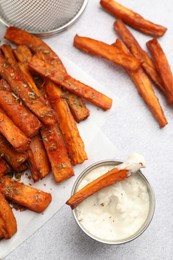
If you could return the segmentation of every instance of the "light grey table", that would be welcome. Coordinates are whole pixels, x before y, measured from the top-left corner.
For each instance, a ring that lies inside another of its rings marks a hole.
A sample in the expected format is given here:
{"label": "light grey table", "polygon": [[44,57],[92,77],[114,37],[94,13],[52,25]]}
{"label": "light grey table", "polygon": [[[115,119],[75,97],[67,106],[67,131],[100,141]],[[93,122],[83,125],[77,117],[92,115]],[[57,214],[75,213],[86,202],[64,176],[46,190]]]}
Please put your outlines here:
{"label": "light grey table", "polygon": [[[27,260],[36,259],[42,260],[67,259],[83,260],[87,259],[102,260],[106,259],[127,260],[143,260],[147,259],[152,260],[171,260],[173,257],[173,205],[172,201],[173,195],[173,169],[172,165],[173,157],[173,108],[167,105],[165,100],[160,93],[156,90],[158,96],[163,107],[169,123],[164,129],[160,129],[157,123],[146,106],[128,77],[121,68],[99,58],[89,56],[81,52],[73,47],[73,39],[76,33],[104,41],[110,43],[114,42],[116,36],[113,30],[113,26],[114,18],[102,10],[97,0],[90,0],[85,12],[79,20],[70,28],[66,31],[50,39],[46,40],[47,43],[53,43],[57,45],[63,54],[97,81],[115,93],[117,106],[115,110],[102,126],[102,131],[118,149],[119,153],[118,158],[126,158],[128,154],[134,151],[138,151],[145,156],[147,163],[147,167],[144,172],[151,183],[154,189],[156,196],[156,209],[153,221],[145,233],[137,239],[127,244],[119,246],[111,246],[102,244],[94,241],[86,236],[77,226],[69,209],[66,205],[50,219],[46,224],[3,260],[23,259]],[[169,58],[169,62],[173,67],[173,5],[171,0],[164,1],[158,0],[133,1],[123,0],[122,3],[137,11],[147,18],[153,21],[168,26],[168,31],[160,41],[165,51]],[[145,44],[151,37],[145,36],[133,30],[141,45],[145,48]]]}

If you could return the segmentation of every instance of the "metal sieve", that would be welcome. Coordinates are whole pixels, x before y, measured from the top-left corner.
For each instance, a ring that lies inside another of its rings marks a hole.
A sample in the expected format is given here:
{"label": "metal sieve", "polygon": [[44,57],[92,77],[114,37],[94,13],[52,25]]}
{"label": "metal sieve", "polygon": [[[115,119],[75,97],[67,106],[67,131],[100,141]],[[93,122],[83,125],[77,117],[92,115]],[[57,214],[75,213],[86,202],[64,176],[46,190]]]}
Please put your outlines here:
{"label": "metal sieve", "polygon": [[49,37],[66,29],[81,15],[85,8],[88,0],[0,0],[0,21],[7,26],[15,26],[30,32],[37,35],[41,37]]}

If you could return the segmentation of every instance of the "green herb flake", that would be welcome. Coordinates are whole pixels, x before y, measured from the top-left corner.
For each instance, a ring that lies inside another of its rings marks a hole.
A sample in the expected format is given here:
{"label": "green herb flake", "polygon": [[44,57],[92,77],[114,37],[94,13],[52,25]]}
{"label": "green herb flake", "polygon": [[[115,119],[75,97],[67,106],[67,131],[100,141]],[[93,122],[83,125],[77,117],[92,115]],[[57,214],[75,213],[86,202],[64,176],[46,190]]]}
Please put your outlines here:
{"label": "green herb flake", "polygon": [[46,71],[45,76],[50,76],[52,74],[48,72],[47,73]]}
{"label": "green herb flake", "polygon": [[19,158],[15,161],[19,162],[23,162],[23,157]]}
{"label": "green herb flake", "polygon": [[4,68],[8,68],[8,64],[4,63],[3,66]]}
{"label": "green herb flake", "polygon": [[41,199],[39,195],[37,194],[34,196],[36,201],[40,201]]}
{"label": "green herb flake", "polygon": [[62,164],[58,165],[58,169],[62,169],[66,167],[66,163],[60,163]]}
{"label": "green herb flake", "polygon": [[5,187],[3,193],[5,195],[11,198],[15,195],[18,195],[19,193],[16,187],[10,186],[9,185]]}
{"label": "green herb flake", "polygon": [[36,94],[33,92],[28,92],[29,98],[31,99],[35,99],[36,98]]}
{"label": "green herb flake", "polygon": [[48,50],[43,50],[44,55],[45,54],[49,54],[51,52]]}
{"label": "green herb flake", "polygon": [[42,141],[48,142],[48,138],[44,136],[42,139],[44,140]]}
{"label": "green herb flake", "polygon": [[57,147],[55,143],[52,143],[49,148],[50,151],[53,151],[57,149]]}
{"label": "green herb flake", "polygon": [[13,97],[14,97],[16,101],[19,101],[19,97],[13,92],[11,93]]}
{"label": "green herb flake", "polygon": [[10,76],[13,78],[14,77],[14,73],[10,73]]}

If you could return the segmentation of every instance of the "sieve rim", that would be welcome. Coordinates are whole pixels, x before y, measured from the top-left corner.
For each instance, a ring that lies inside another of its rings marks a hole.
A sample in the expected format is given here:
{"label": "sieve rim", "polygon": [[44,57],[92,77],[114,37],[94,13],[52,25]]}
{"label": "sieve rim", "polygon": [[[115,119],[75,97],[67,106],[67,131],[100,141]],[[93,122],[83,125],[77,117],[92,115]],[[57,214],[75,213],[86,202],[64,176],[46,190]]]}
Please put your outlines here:
{"label": "sieve rim", "polygon": [[[74,17],[69,21],[63,25],[55,29],[43,32],[39,32],[34,30],[27,30],[21,27],[18,28],[25,30],[30,33],[35,35],[41,38],[49,38],[61,32],[66,30],[67,29],[76,21],[77,21],[84,11],[87,5],[88,1],[89,0],[84,0],[82,5],[81,7]],[[12,24],[7,23],[5,19],[4,20],[0,14],[0,23],[1,23],[7,27],[14,26],[16,25]]]}

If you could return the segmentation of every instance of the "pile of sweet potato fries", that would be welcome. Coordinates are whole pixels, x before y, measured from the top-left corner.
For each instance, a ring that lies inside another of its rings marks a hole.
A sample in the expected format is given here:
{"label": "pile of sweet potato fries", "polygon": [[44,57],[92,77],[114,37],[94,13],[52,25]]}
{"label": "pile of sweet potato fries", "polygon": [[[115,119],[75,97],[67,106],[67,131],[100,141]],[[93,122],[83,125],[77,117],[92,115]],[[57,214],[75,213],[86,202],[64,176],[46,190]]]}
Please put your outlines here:
{"label": "pile of sweet potato fries", "polygon": [[67,73],[66,69],[58,56],[40,39],[18,28],[10,27],[6,30],[5,37],[9,42],[15,43],[16,47],[13,47],[9,44],[2,45],[0,51],[0,238],[10,238],[17,230],[17,224],[12,210],[7,201],[11,201],[19,205],[36,212],[41,212],[45,210],[51,201],[51,194],[42,191],[10,178],[6,174],[10,172],[21,172],[29,168],[34,182],[38,181],[42,179],[52,172],[57,183],[64,181],[74,175],[73,166],[82,163],[88,159],[83,142],[78,129],[77,124],[89,116],[89,111],[83,99],[105,110],[110,109],[112,104],[112,99],[79,81],[73,78]]}
{"label": "pile of sweet potato fries", "polygon": [[[74,46],[87,53],[100,56],[121,66],[125,69],[134,83],[139,93],[146,103],[161,127],[165,126],[167,122],[162,109],[153,89],[152,84],[153,83],[160,89],[167,99],[168,103],[173,104],[173,76],[166,56],[156,37],[163,36],[167,29],[161,25],[157,25],[145,19],[140,15],[125,7],[113,0],[101,0],[100,3],[103,8],[117,18],[114,24],[114,28],[118,36],[119,36],[114,43],[110,45],[100,41],[93,39],[76,35],[74,39]],[[122,172],[116,169],[113,169],[84,187],[71,197],[66,203],[73,209],[81,202],[85,199],[101,189],[126,178],[127,178],[127,172]],[[152,56],[152,58],[143,50],[135,38],[125,24],[126,24],[148,35],[154,36],[155,38],[147,42],[147,46]]]}
{"label": "pile of sweet potato fries", "polygon": [[[153,84],[159,88],[166,97],[169,103],[173,103],[173,78],[171,70],[164,52],[157,39],[157,37],[163,36],[167,29],[163,26],[155,24],[147,20],[140,15],[113,0],[101,0],[100,3],[103,8],[117,18],[114,24],[114,29],[119,37],[112,45],[93,39],[76,35],[74,39],[74,46],[87,53],[99,56],[122,66],[126,71],[134,83],[139,93],[147,104],[153,115],[159,123],[160,127],[164,127],[168,123],[158,99],[153,89]],[[138,42],[125,24],[126,24],[145,34],[156,37],[147,43],[147,46],[151,54],[152,58],[143,50]]]}

